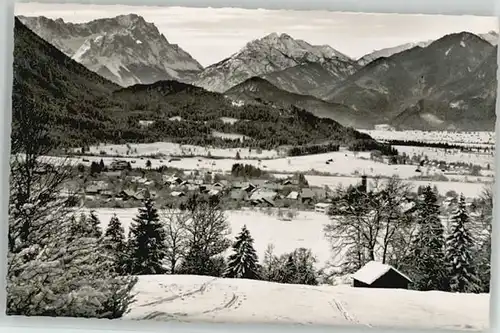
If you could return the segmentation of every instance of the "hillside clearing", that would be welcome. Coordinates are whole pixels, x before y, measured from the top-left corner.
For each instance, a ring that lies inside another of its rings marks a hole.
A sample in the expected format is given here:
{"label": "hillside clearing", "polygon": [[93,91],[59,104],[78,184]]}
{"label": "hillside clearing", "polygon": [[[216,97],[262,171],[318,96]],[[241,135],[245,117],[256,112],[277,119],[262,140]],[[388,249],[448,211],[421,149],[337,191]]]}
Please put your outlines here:
{"label": "hillside clearing", "polygon": [[209,277],[182,275],[159,275],[157,276],[140,276],[139,281],[134,290],[137,294],[137,301],[132,307],[131,311],[123,319],[146,319],[162,321],[237,323],[266,323],[315,325],[356,325],[374,327],[409,328],[416,329],[453,329],[482,331],[488,327],[489,294],[461,294],[438,292],[423,292],[404,290],[354,288],[346,285],[336,286],[319,286],[289,285],[268,282],[239,279],[225,279]]}

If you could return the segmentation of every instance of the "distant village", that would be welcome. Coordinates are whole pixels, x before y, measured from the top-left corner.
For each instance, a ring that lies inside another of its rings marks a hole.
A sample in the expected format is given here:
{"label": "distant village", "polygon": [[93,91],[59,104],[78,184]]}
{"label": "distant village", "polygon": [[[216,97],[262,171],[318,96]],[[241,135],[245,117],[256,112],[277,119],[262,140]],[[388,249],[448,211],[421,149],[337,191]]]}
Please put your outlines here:
{"label": "distant village", "polygon": [[[206,170],[187,171],[163,166],[159,168],[133,168],[130,162],[117,160],[106,166],[101,159],[100,163],[94,162],[88,167],[81,164],[76,166],[76,175],[62,190],[61,195],[75,198],[74,206],[84,206],[90,208],[130,208],[140,206],[142,200],[152,197],[159,205],[176,206],[182,204],[188,197],[190,193],[198,193],[220,198],[227,209],[238,209],[243,207],[278,208],[286,208],[300,210],[314,210],[325,214],[335,198],[336,189],[309,185],[304,175],[299,173],[277,178],[258,168],[250,165],[234,164],[232,172],[217,173]],[[448,193],[440,198],[444,207],[452,205],[457,195],[456,193]],[[363,191],[368,190],[370,178],[365,175],[360,175],[357,187]],[[473,204],[474,199],[468,199],[468,206]],[[408,198],[408,203],[412,202],[412,198]]]}

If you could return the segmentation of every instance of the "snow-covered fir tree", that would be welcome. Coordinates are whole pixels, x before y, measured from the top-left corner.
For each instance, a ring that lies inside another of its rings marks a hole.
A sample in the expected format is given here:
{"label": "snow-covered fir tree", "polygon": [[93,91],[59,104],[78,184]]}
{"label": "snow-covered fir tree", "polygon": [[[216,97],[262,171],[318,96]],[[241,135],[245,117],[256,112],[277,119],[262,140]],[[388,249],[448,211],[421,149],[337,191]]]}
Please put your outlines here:
{"label": "snow-covered fir tree", "polygon": [[481,282],[477,274],[473,263],[472,254],[474,243],[469,228],[469,216],[466,207],[465,197],[462,194],[459,199],[457,207],[451,218],[451,229],[446,241],[446,262],[448,269],[450,291],[457,292],[475,293],[480,291],[480,286]]}
{"label": "snow-covered fir tree", "polygon": [[447,290],[446,271],[444,255],[445,255],[445,247],[444,228],[440,220],[436,194],[429,185],[422,192],[423,199],[417,205],[417,213],[416,220],[418,224],[418,231],[412,243],[411,253],[408,259],[407,266],[411,268],[411,272],[414,288],[418,290]]}
{"label": "snow-covered fir tree", "polygon": [[293,255],[293,254],[289,253],[291,254],[286,255],[286,260],[281,274],[283,283],[294,283],[298,272]]}
{"label": "snow-covered fir tree", "polygon": [[130,228],[128,243],[129,259],[128,268],[130,274],[142,275],[153,274],[164,274],[166,270],[163,264],[167,251],[165,242],[166,238],[165,228],[159,218],[158,212],[154,205],[154,201],[150,199],[145,199],[143,207],[139,208],[139,212]]}
{"label": "snow-covered fir tree", "polygon": [[94,237],[98,238],[102,237],[103,231],[102,233],[101,223],[95,211],[93,209],[90,213],[89,218],[88,217],[89,221],[90,227],[92,231]]}
{"label": "snow-covered fir tree", "polygon": [[68,223],[72,219],[67,219],[54,228],[58,230],[38,244],[27,248],[17,255],[10,257],[10,277],[7,289],[8,295],[8,313],[15,314],[45,316],[64,316],[98,318],[118,318],[124,315],[133,298],[130,292],[138,279],[131,277],[121,277],[113,272],[112,261],[99,243],[97,239],[84,233],[74,234],[80,232]]}
{"label": "snow-covered fir tree", "polygon": [[70,168],[63,162],[52,167],[50,173],[39,173],[35,171],[45,166],[38,157],[45,155],[56,146],[47,133],[47,112],[38,109],[33,101],[28,100],[13,112],[12,153],[11,163],[9,209],[9,242],[7,284],[7,313],[11,315],[40,316],[62,316],[112,318],[117,318],[126,313],[133,300],[132,290],[137,280],[132,277],[121,277],[112,272],[109,258],[95,237],[89,237],[88,231],[69,208],[68,201],[72,198],[63,198],[58,195],[64,183],[71,177]]}
{"label": "snow-covered fir tree", "polygon": [[233,245],[233,254],[230,255],[228,259],[228,265],[224,275],[225,277],[234,278],[257,279],[259,278],[259,267],[257,254],[253,246],[254,241],[245,224],[236,239]]}
{"label": "snow-covered fir tree", "polygon": [[123,272],[126,261],[126,245],[125,234],[124,229],[121,222],[114,213],[106,229],[104,237],[104,241],[105,247],[113,259],[115,268],[115,271],[119,273]]}

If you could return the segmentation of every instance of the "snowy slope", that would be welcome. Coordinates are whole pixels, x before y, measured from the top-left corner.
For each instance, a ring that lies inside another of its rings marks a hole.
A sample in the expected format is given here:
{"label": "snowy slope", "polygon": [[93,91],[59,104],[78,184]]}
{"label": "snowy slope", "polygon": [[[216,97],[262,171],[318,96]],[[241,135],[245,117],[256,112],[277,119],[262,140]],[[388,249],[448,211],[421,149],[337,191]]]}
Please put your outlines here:
{"label": "snowy slope", "polygon": [[137,294],[137,301],[124,319],[147,319],[160,321],[250,323],[263,323],[319,325],[356,325],[372,327],[381,327],[427,329],[481,330],[488,328],[489,294],[460,294],[437,292],[419,292],[415,291],[354,288],[347,285],[333,286],[317,286],[289,285],[240,279],[225,279],[197,276],[159,275],[161,276],[141,276],[134,290]]}
{"label": "snowy slope", "polygon": [[53,20],[43,17],[19,17],[22,22],[40,36],[91,70],[123,86],[127,86],[139,83],[152,83],[159,80],[172,79],[182,81],[191,81],[196,74],[204,68],[186,52],[176,44],[171,44],[153,23],[148,23],[140,16],[132,14],[110,18],[94,20],[86,23],[76,24],[65,22],[61,19]]}
{"label": "snowy slope", "polygon": [[345,55],[326,45],[318,46],[312,45],[302,40],[297,40],[286,34],[272,33],[262,38],[251,41],[243,48],[238,52],[216,64],[209,66],[200,74],[198,79],[195,84],[212,91],[223,92],[253,76],[258,76],[286,69],[305,63],[317,63],[323,65],[329,72],[351,72],[354,67],[354,61]]}

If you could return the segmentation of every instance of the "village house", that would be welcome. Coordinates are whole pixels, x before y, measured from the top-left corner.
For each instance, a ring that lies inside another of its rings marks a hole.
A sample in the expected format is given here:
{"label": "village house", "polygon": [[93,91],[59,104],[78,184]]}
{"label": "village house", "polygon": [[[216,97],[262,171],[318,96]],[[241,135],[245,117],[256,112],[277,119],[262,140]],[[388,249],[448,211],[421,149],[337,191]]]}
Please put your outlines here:
{"label": "village house", "polygon": [[118,171],[125,170],[129,168],[129,163],[126,161],[119,160],[115,160],[110,164],[110,168],[109,169],[113,171]]}
{"label": "village house", "polygon": [[162,177],[162,181],[163,179],[165,185],[176,186],[181,185],[183,181],[180,177],[174,176],[163,175]]}
{"label": "village house", "polygon": [[309,204],[313,202],[314,200],[315,195],[313,191],[309,188],[305,188],[301,189],[299,197],[302,204]]}
{"label": "village house", "polygon": [[264,189],[276,191],[282,191],[285,187],[282,185],[278,183],[272,182],[268,182],[263,185],[263,187]]}
{"label": "village house", "polygon": [[107,176],[105,177],[114,178],[120,178],[122,176],[122,172],[120,171],[119,171],[113,170],[115,171],[107,171],[103,172],[103,175]]}
{"label": "village house", "polygon": [[251,183],[247,182],[233,182],[230,186],[234,189],[241,189],[249,193],[253,192],[256,188],[256,186]]}
{"label": "village house", "polygon": [[375,261],[370,261],[364,266],[352,275],[353,283],[353,287],[371,288],[400,289],[408,289],[408,285],[413,281],[404,274],[393,267],[392,266]]}
{"label": "village house", "polygon": [[100,196],[104,198],[112,198],[114,195],[113,191],[109,190],[104,190],[100,192]]}
{"label": "village house", "polygon": [[124,189],[118,193],[117,197],[120,198],[125,201],[131,199],[135,198],[134,197],[135,192],[132,190],[128,189]]}
{"label": "village house", "polygon": [[271,191],[262,189],[258,189],[252,193],[250,197],[250,202],[255,205],[260,204],[264,204],[270,206],[274,206],[274,202],[278,197],[278,193]]}
{"label": "village house", "polygon": [[285,186],[299,186],[299,181],[296,179],[286,179],[284,180],[283,180],[281,184]]}
{"label": "village house", "polygon": [[332,204],[331,203],[327,203],[322,202],[315,204],[315,211],[321,213],[327,214],[329,210],[332,206]]}
{"label": "village house", "polygon": [[301,194],[297,191],[291,191],[286,197],[286,199],[293,200],[298,200],[300,195]]}
{"label": "village house", "polygon": [[236,201],[247,201],[249,200],[249,196],[247,192],[241,189],[233,189],[229,194],[230,199]]}
{"label": "village house", "polygon": [[221,190],[215,189],[211,189],[208,191],[208,195],[211,197],[221,196],[222,195]]}

